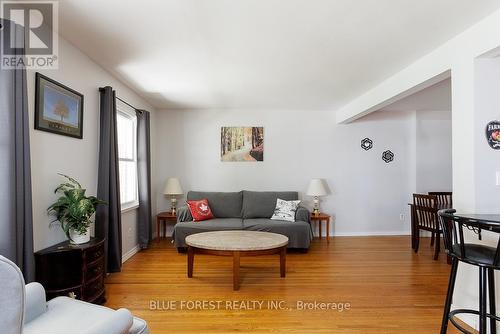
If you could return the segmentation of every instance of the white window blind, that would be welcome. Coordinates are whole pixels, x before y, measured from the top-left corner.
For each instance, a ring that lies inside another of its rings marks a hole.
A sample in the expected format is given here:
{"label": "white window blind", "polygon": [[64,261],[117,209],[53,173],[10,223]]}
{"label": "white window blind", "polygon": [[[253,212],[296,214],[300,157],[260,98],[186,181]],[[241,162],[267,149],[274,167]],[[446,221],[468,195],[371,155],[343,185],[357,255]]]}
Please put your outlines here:
{"label": "white window blind", "polygon": [[119,166],[120,188],[121,206],[122,210],[130,209],[139,205],[138,198],[137,153],[137,122],[135,110],[117,100],[117,126],[118,146]]}

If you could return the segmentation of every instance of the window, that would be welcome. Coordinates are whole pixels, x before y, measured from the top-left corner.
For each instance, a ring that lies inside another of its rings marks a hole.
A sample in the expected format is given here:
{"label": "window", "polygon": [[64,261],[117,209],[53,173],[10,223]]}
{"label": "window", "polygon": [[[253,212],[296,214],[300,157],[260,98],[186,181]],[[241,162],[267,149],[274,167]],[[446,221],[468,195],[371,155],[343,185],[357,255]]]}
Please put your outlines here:
{"label": "window", "polygon": [[117,100],[117,126],[118,146],[119,166],[120,188],[121,208],[124,210],[139,206],[138,199],[137,154],[137,122],[134,110]]}

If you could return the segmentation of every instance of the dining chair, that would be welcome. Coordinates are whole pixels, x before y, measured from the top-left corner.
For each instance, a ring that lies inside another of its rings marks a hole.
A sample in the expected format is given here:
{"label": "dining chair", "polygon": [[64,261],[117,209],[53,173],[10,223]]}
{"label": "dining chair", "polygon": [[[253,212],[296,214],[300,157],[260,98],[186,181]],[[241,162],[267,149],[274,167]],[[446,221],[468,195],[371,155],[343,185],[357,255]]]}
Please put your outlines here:
{"label": "dining chair", "polygon": [[443,209],[451,209],[453,206],[452,196],[452,192],[428,192],[428,195],[433,195],[437,197],[437,204],[438,208]]}
{"label": "dining chair", "polygon": [[423,230],[430,232],[432,234],[431,245],[435,247],[434,256],[434,260],[437,260],[440,252],[440,236],[442,233],[439,223],[438,217],[437,196],[433,195],[413,194],[413,204],[415,215],[415,252],[418,252],[420,239],[420,231]]}
{"label": "dining chair", "polygon": [[[496,326],[500,319],[496,314],[495,271],[500,269],[500,224],[474,219],[459,217],[455,216],[455,209],[439,210],[439,215],[443,232],[443,236],[446,252],[452,259],[452,265],[445,304],[440,334],[446,334],[449,321],[463,333],[473,334],[466,329],[456,320],[456,316],[462,314],[470,314],[479,316],[479,334],[487,334],[487,321],[489,318],[490,324],[490,334],[496,334]],[[457,274],[459,261],[477,267],[479,271],[479,306],[477,310],[465,309],[461,308],[451,311],[451,307]],[[497,245],[492,247],[481,244],[466,241],[465,235],[471,231],[478,234],[480,230],[485,230],[497,235]],[[487,305],[489,301],[489,312],[487,312]]]}
{"label": "dining chair", "polygon": [[[449,209],[453,208],[452,196],[452,192],[428,192],[428,195],[433,195],[437,197],[437,208],[438,210],[443,209]],[[435,234],[431,234],[431,246],[435,245],[434,244],[435,238]]]}

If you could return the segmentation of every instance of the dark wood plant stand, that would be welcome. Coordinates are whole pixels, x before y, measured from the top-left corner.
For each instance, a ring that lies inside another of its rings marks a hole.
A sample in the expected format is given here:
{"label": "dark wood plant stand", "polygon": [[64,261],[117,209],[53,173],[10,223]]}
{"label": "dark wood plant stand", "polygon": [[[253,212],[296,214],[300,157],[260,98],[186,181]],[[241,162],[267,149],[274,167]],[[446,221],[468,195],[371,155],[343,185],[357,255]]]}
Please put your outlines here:
{"label": "dark wood plant stand", "polygon": [[90,242],[84,244],[76,245],[71,244],[67,241],[55,245],[39,251],[35,253],[36,267],[36,281],[42,284],[46,291],[46,296],[48,300],[58,296],[67,296],[89,302],[99,304],[105,303],[105,289],[104,280],[105,276],[104,257],[104,239],[91,238]]}

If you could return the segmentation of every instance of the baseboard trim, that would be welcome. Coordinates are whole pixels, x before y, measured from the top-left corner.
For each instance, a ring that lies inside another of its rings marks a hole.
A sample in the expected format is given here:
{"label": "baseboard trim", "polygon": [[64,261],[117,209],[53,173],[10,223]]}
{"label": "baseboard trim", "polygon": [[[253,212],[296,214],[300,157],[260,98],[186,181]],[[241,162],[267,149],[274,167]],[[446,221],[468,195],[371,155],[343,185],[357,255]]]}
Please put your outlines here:
{"label": "baseboard trim", "polygon": [[338,233],[334,233],[333,237],[334,236],[341,236],[339,237],[346,236],[409,236],[411,232],[405,231],[385,231],[381,232],[354,232]]}
{"label": "baseboard trim", "polygon": [[122,264],[124,263],[137,253],[139,252],[141,248],[139,247],[141,246],[137,245],[136,246],[129,250],[129,251],[122,255]]}

